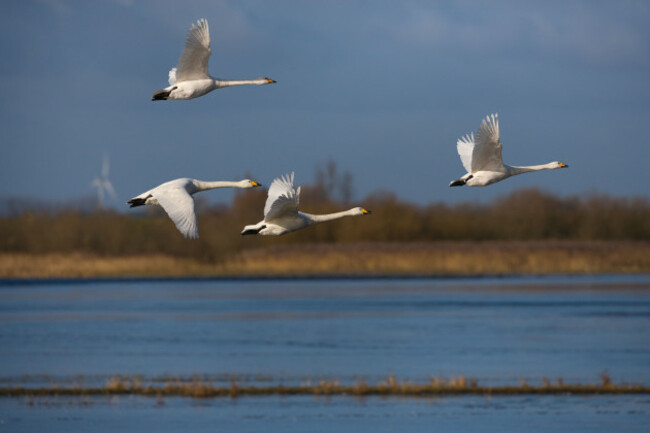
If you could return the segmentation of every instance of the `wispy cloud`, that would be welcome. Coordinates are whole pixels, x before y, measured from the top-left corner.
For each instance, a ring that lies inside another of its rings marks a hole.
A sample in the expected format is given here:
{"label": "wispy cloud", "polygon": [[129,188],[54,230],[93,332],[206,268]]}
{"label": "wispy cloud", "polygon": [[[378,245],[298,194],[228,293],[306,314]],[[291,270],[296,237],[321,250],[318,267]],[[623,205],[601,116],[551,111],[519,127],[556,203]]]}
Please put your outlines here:
{"label": "wispy cloud", "polygon": [[246,11],[245,6],[237,2],[221,1],[209,1],[183,2],[163,0],[156,3],[156,7],[146,9],[158,20],[176,31],[186,32],[192,24],[201,18],[206,18],[209,22],[211,39],[213,44],[213,51],[215,46],[220,50],[226,50],[230,47],[237,47],[250,40],[251,35],[255,33],[255,27]]}
{"label": "wispy cloud", "polygon": [[68,1],[62,0],[39,0],[39,2],[59,14],[67,13],[72,9]]}
{"label": "wispy cloud", "polygon": [[635,2],[604,3],[595,9],[592,2],[556,2],[531,4],[526,2],[496,2],[488,3],[463,2],[452,4],[412,5],[395,16],[387,17],[383,23],[385,30],[391,32],[395,38],[405,44],[414,44],[445,51],[462,50],[486,55],[507,53],[517,55],[524,53],[534,55],[558,55],[591,63],[619,65],[623,62],[634,64],[647,64],[649,60],[650,34],[646,25],[629,25],[632,21],[638,23],[649,18],[648,7],[645,3]]}
{"label": "wispy cloud", "polygon": [[533,13],[527,20],[532,24],[530,28],[531,39],[539,48],[548,52],[560,52],[566,55],[572,55],[590,62],[602,64],[620,64],[620,62],[640,63],[647,64],[649,51],[649,32],[645,26],[630,26],[630,20],[638,19],[637,13],[645,13],[647,18],[647,8],[642,5],[630,5],[597,10],[583,6],[571,8],[567,13],[552,14],[546,13]]}

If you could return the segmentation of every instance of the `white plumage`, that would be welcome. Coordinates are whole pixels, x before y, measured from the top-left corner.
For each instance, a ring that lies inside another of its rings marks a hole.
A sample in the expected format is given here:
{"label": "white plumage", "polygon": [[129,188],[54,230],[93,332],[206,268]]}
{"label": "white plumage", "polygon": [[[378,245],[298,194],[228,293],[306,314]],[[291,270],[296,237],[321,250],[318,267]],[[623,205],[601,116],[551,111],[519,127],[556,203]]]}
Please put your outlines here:
{"label": "white plumage", "polygon": [[265,204],[264,213],[265,217],[271,220],[280,218],[284,215],[297,215],[299,211],[299,203],[300,187],[293,189],[294,174],[293,172],[289,175],[284,175],[274,180],[269,188]]}
{"label": "white plumage", "polygon": [[144,205],[159,205],[164,209],[177,228],[187,238],[198,238],[198,231],[196,215],[194,208],[194,200],[192,195],[198,192],[216,188],[232,187],[237,188],[251,188],[261,185],[257,182],[247,179],[236,182],[224,181],[215,181],[209,182],[188,178],[179,178],[162,184],[139,195],[126,202],[133,207]]}
{"label": "white plumage", "polygon": [[568,167],[567,165],[556,161],[547,164],[531,166],[509,166],[502,163],[502,145],[500,141],[500,136],[498,120],[498,114],[492,114],[483,119],[475,138],[473,133],[461,137],[457,142],[457,150],[463,165],[467,172],[464,176],[451,182],[449,186],[486,186],[512,176],[527,172]]}
{"label": "white plumage", "polygon": [[270,186],[264,210],[264,219],[257,224],[245,226],[241,234],[246,235],[252,234],[269,235],[280,235],[304,228],[319,223],[342,218],[348,216],[353,216],[369,214],[369,211],[361,207],[357,207],[344,211],[330,214],[316,215],[305,213],[299,211],[299,204],[300,186],[296,190],[293,185],[294,179],[294,173],[288,174],[275,179]]}
{"label": "white plumage", "polygon": [[211,53],[209,29],[207,20],[201,18],[196,24],[192,24],[187,36],[184,50],[179,60],[177,67],[170,70],[168,79],[169,87],[153,93],[152,100],[183,99],[192,99],[203,95],[215,89],[238,85],[262,85],[276,82],[272,79],[264,77],[252,80],[222,80],[211,77],[208,72],[208,64]]}

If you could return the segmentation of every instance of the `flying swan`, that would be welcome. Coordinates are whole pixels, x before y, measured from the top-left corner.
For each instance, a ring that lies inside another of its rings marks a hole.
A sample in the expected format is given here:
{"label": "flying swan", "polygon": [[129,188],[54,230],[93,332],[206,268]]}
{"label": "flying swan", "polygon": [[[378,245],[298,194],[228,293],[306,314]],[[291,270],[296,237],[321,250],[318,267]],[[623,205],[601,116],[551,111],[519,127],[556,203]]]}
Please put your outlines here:
{"label": "flying swan", "polygon": [[567,167],[567,165],[556,161],[547,164],[531,166],[509,166],[502,163],[502,145],[499,138],[498,114],[492,114],[482,121],[475,138],[473,133],[465,135],[457,141],[457,150],[467,174],[458,179],[451,182],[449,186],[486,186],[500,181],[512,176],[528,172],[550,169],[557,169]]}
{"label": "flying swan", "polygon": [[268,77],[249,80],[227,80],[215,79],[208,74],[208,63],[211,52],[209,31],[207,19],[200,19],[197,24],[193,24],[188,32],[184,50],[179,60],[177,67],[170,70],[168,79],[170,86],[155,92],[152,97],[152,101],[172,99],[183,100],[192,99],[206,94],[213,90],[236,85],[264,85],[276,82]]}
{"label": "flying swan", "polygon": [[260,186],[260,184],[250,179],[245,179],[237,182],[223,181],[204,181],[188,178],[179,178],[162,184],[127,201],[132,207],[147,205],[159,205],[164,209],[179,231],[187,238],[198,238],[198,231],[196,215],[192,195],[198,192],[212,189],[229,187],[238,188],[250,188]]}
{"label": "flying swan", "polygon": [[314,215],[298,211],[299,203],[300,187],[293,189],[294,172],[290,174],[274,179],[269,189],[264,211],[264,219],[257,224],[245,226],[241,234],[248,235],[258,234],[263,235],[281,235],[316,224],[349,216],[369,214],[369,211],[361,207],[356,207],[342,212],[320,215]]}

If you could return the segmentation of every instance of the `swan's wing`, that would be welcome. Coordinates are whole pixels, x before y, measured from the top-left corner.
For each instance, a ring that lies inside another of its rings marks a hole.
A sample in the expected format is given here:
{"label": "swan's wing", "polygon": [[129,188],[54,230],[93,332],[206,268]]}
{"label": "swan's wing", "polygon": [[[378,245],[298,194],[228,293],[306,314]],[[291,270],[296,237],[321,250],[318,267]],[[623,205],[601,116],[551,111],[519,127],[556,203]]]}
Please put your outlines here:
{"label": "swan's wing", "polygon": [[504,166],[502,160],[502,147],[499,136],[498,114],[492,114],[484,119],[481,124],[477,133],[471,159],[471,173],[482,170],[495,171],[504,171]]}
{"label": "swan's wing", "polygon": [[155,189],[151,191],[151,195],[157,200],[159,204],[166,212],[177,228],[185,237],[192,238],[198,238],[197,220],[194,208],[194,201],[190,194],[182,187],[176,186],[162,189]]}
{"label": "swan's wing", "polygon": [[177,68],[172,68],[169,72],[168,77],[168,81],[170,86],[172,86],[175,84],[176,84],[177,79],[176,78],[176,74]]}
{"label": "swan's wing", "polygon": [[472,156],[475,144],[474,135],[473,133],[471,134],[466,134],[463,138],[458,139],[457,144],[457,150],[460,157],[463,165],[467,172],[470,173],[472,172]]}
{"label": "swan's wing", "polygon": [[208,23],[206,19],[201,19],[195,24],[194,23],[188,32],[184,50],[180,58],[176,69],[175,76],[178,82],[183,81],[209,78],[208,69],[208,63],[211,52]]}
{"label": "swan's wing", "polygon": [[264,219],[267,221],[280,218],[298,216],[299,198],[300,188],[296,189],[293,188],[294,172],[289,175],[285,175],[274,180],[269,188],[268,195],[265,205],[264,212]]}

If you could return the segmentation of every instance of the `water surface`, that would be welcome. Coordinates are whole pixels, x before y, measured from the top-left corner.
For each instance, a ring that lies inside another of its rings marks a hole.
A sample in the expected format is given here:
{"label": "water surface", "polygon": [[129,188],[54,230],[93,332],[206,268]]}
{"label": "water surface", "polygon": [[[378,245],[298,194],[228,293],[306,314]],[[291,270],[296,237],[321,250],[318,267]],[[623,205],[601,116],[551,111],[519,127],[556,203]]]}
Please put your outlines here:
{"label": "water surface", "polygon": [[[597,383],[602,372],[607,370],[615,382],[650,383],[650,276],[632,277],[566,277],[438,280],[429,279],[327,280],[216,280],[33,282],[0,284],[0,382],[4,385],[43,386],[51,383],[101,385],[112,375],[139,375],[150,381],[197,376],[217,384],[228,383],[235,376],[240,383],[289,384],[307,383],[326,378],[352,384],[361,378],[373,384],[393,373],[400,380],[423,382],[433,377],[465,376],[478,379],[479,384],[541,383],[542,378],[562,378],[564,382]],[[56,419],[55,426],[86,430],[84,422],[106,425],[107,430],[122,430],[110,414],[147,420],[146,430],[165,431],[162,419],[170,420],[167,430],[174,431],[174,413],[208,421],[248,425],[251,431],[272,425],[278,430],[308,425],[312,431],[332,431],[356,424],[368,431],[388,431],[403,426],[422,427],[434,425],[447,429],[481,431],[481,420],[494,418],[502,430],[520,431],[526,417],[539,420],[540,431],[556,430],[563,418],[583,420],[584,431],[612,431],[604,426],[625,425],[632,430],[650,421],[647,396],[549,397],[461,397],[434,400],[369,398],[362,401],[341,397],[324,400],[311,397],[219,399],[211,400],[167,399],[161,404],[152,398],[89,399],[0,399],[0,421],[19,430],[36,431],[32,422]]]}

